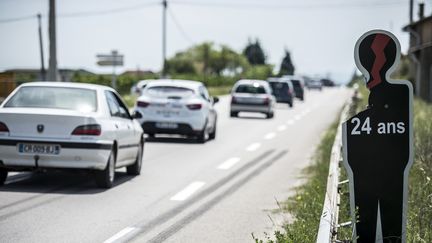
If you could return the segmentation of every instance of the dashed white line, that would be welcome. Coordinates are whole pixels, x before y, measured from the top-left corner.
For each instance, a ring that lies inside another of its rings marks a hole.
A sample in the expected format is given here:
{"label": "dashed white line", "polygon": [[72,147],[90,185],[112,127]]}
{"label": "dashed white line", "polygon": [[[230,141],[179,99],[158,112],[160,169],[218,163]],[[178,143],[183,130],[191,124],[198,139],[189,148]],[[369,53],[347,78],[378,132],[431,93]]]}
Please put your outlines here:
{"label": "dashed white line", "polygon": [[132,227],[128,227],[124,229],[119,232],[110,238],[103,242],[106,243],[112,243],[118,240],[131,232],[136,229],[138,228]]}
{"label": "dashed white line", "polygon": [[277,135],[273,132],[269,133],[264,136],[264,139],[268,140],[272,139]]}
{"label": "dashed white line", "polygon": [[288,126],[289,125],[292,125],[296,122],[292,119],[291,119],[287,121]]}
{"label": "dashed white line", "polygon": [[250,152],[257,150],[261,145],[260,143],[259,143],[254,143],[250,145],[245,149]]}
{"label": "dashed white line", "polygon": [[287,127],[285,125],[282,125],[278,126],[277,130],[279,131],[283,131],[286,130]]}
{"label": "dashed white line", "polygon": [[297,115],[293,118],[296,120],[300,120],[301,119],[301,115]]}
{"label": "dashed white line", "polygon": [[240,158],[236,157],[234,157],[227,159],[227,160],[218,166],[217,168],[223,170],[227,170],[234,166],[234,165],[240,161]]}
{"label": "dashed white line", "polygon": [[205,182],[197,181],[198,182],[194,182],[189,185],[184,189],[176,194],[172,197],[171,196],[170,200],[175,201],[184,201],[203,186],[205,185]]}

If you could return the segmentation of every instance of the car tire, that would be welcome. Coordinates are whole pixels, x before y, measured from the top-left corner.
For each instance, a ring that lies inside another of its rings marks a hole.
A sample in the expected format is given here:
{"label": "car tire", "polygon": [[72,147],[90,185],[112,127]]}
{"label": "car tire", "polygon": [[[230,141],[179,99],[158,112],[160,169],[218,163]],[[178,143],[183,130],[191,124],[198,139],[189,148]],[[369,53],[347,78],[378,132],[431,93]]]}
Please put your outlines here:
{"label": "car tire", "polygon": [[96,171],[95,176],[95,180],[98,187],[107,189],[112,187],[113,185],[115,174],[115,155],[113,151],[112,150],[109,157],[108,162],[105,169],[101,171]]}
{"label": "car tire", "polygon": [[0,186],[4,185],[5,182],[7,178],[8,172],[5,168],[0,168]]}
{"label": "car tire", "polygon": [[207,120],[202,131],[201,130],[197,137],[197,142],[200,143],[204,143],[206,142],[206,138],[208,134],[207,127]]}
{"label": "car tire", "polygon": [[230,112],[230,117],[238,117],[238,112]]}
{"label": "car tire", "polygon": [[140,142],[138,151],[137,156],[135,163],[131,165],[126,167],[127,174],[135,176],[140,175],[142,164],[142,160],[144,147],[144,143],[142,142]]}
{"label": "car tire", "polygon": [[293,102],[291,102],[289,103],[288,104],[291,109],[293,106]]}
{"label": "car tire", "polygon": [[209,134],[209,138],[210,140],[214,140],[216,137],[216,120],[215,122],[213,131]]}
{"label": "car tire", "polygon": [[268,113],[267,112],[266,117],[269,119],[274,117],[274,113],[272,112]]}

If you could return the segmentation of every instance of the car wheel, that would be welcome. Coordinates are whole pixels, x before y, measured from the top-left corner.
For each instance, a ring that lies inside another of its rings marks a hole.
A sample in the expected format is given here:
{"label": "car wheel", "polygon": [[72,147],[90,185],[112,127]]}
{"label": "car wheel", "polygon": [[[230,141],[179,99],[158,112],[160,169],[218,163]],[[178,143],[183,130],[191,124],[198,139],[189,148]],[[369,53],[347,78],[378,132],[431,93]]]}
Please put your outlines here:
{"label": "car wheel", "polygon": [[95,175],[96,183],[100,188],[111,188],[113,185],[115,174],[115,155],[113,151],[112,151],[109,157],[108,162],[105,169],[101,171],[96,171]]}
{"label": "car wheel", "polygon": [[237,117],[238,116],[238,112],[230,112],[230,117]]}
{"label": "car wheel", "polygon": [[293,105],[293,102],[289,102],[291,103],[288,103],[289,107],[291,107],[292,109]]}
{"label": "car wheel", "polygon": [[7,178],[8,172],[5,168],[0,168],[0,187],[2,184],[3,186]]}
{"label": "car wheel", "polygon": [[266,117],[269,119],[274,117],[274,113],[272,112],[268,113],[267,112]]}
{"label": "car wheel", "polygon": [[204,143],[206,142],[207,134],[208,136],[207,126],[207,122],[206,122],[202,131],[198,134],[197,138],[197,142],[200,143]]}
{"label": "car wheel", "polygon": [[209,139],[211,140],[215,139],[216,135],[216,120],[215,122],[213,131],[209,134]]}
{"label": "car wheel", "polygon": [[142,161],[144,145],[142,141],[139,145],[139,147],[136,160],[134,164],[131,165],[126,167],[127,173],[128,175],[132,175],[136,176],[141,174],[140,173],[142,165]]}

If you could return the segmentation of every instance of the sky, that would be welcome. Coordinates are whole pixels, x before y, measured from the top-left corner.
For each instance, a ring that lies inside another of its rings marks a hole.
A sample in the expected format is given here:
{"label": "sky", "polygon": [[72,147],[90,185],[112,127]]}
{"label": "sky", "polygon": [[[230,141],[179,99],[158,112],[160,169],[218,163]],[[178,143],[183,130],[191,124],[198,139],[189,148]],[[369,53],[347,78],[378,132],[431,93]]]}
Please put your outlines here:
{"label": "sky", "polygon": [[[241,52],[250,39],[259,39],[270,63],[275,65],[277,71],[284,54],[284,49],[289,49],[297,73],[312,76],[328,76],[339,82],[347,82],[355,70],[353,54],[355,42],[364,32],[374,29],[384,29],[393,32],[401,43],[402,53],[407,53],[409,35],[401,30],[408,22],[408,0],[306,0],[302,1],[282,0],[168,0],[167,31],[167,53],[168,57],[195,44],[210,41],[217,45],[225,44]],[[96,65],[96,54],[109,54],[114,48],[124,55],[124,65],[117,72],[137,69],[159,71],[162,65],[162,9],[161,0],[56,0],[57,20],[57,60],[60,68],[82,68],[99,73],[111,73],[113,68]],[[48,0],[0,0],[0,71],[15,68],[41,68],[37,26],[37,20],[34,16],[38,13],[42,13],[43,42],[45,53],[45,66],[48,66]],[[431,14],[431,0],[426,2],[425,16]],[[415,7],[413,15],[417,18],[417,11]],[[8,21],[22,17],[21,21]],[[419,0],[413,0],[416,6]]]}

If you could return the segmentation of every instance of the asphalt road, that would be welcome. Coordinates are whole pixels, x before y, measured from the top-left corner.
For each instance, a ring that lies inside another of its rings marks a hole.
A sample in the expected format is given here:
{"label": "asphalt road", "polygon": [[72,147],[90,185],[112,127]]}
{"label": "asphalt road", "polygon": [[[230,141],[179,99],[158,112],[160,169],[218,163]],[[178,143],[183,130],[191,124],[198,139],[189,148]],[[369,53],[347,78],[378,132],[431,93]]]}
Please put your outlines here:
{"label": "asphalt road", "polygon": [[329,125],[336,120],[340,110],[349,97],[350,91],[343,88],[334,88],[307,92],[305,102],[297,101],[292,110],[286,105],[278,104],[274,119],[265,119],[263,114],[246,114],[239,118],[229,118],[229,97],[222,97],[217,105],[218,115],[217,139],[201,145],[180,137],[160,137],[146,142],[141,176],[135,177],[127,176],[124,170],[117,170],[115,186],[109,190],[97,189],[90,175],[76,172],[14,173],[9,176],[5,186],[0,187],[0,242],[7,242],[223,242],[253,242],[252,234],[262,238],[265,232],[271,233],[282,219],[271,211],[277,208],[277,201],[282,201],[293,193],[293,188],[302,182],[302,171],[309,163],[320,137]]}

